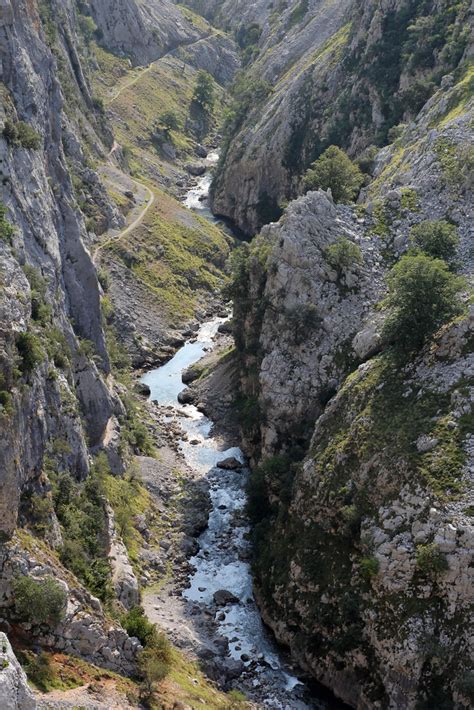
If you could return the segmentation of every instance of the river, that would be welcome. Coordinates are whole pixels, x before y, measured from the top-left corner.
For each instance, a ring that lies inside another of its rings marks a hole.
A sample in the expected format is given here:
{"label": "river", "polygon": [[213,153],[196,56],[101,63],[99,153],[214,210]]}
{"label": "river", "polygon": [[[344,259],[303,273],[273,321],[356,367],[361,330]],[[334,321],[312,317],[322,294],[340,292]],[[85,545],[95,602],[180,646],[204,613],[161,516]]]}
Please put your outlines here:
{"label": "river", "polygon": [[[298,678],[287,654],[278,647],[270,633],[263,624],[254,599],[248,536],[249,526],[245,513],[247,469],[242,451],[236,447],[224,448],[212,435],[212,422],[193,405],[178,403],[177,396],[183,390],[182,373],[215,346],[216,333],[224,318],[215,318],[202,325],[194,338],[186,343],[167,364],[145,374],[141,380],[150,387],[152,400],[171,409],[172,415],[179,422],[183,435],[179,442],[179,447],[188,465],[208,481],[212,506],[207,528],[198,539],[199,551],[190,561],[193,571],[189,579],[189,585],[181,594],[190,605],[197,603],[214,614],[219,634],[228,640],[229,656],[237,661],[243,662],[245,668],[236,685],[261,707],[282,710],[305,710],[310,707],[324,710],[341,707],[338,703],[325,699],[325,693],[308,689]],[[211,179],[207,173],[188,194],[184,203],[191,209],[199,210],[205,216],[208,211],[206,199]],[[216,609],[212,595],[219,590],[229,591],[235,597],[224,606]],[[228,471],[216,466],[217,462],[232,456],[242,463],[242,469]],[[218,155],[210,156],[209,165],[215,164]]]}

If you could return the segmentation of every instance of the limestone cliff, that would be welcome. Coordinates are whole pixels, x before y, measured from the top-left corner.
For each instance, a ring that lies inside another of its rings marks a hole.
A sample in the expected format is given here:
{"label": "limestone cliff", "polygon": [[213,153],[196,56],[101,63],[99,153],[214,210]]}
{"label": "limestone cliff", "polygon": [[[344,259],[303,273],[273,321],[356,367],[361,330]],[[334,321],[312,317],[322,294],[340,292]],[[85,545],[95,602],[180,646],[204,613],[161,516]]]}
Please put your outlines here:
{"label": "limestone cliff", "polygon": [[[380,337],[385,317],[385,274],[408,249],[411,227],[425,219],[444,219],[455,225],[460,236],[456,268],[472,280],[472,115],[472,68],[468,62],[446,78],[410,124],[401,128],[396,141],[376,154],[373,178],[354,207],[334,205],[329,194],[311,192],[289,204],[279,222],[266,226],[236,262],[234,329],[242,369],[239,406],[244,441],[255,466],[250,491],[250,511],[254,521],[256,593],[266,621],[303,667],[355,708],[466,708],[472,705],[472,564],[474,528],[472,522],[472,392],[474,369],[472,350],[472,312],[466,302],[463,315],[443,327],[414,360],[400,365]],[[332,246],[342,240],[350,245],[351,263],[334,263]]]}
{"label": "limestone cliff", "polygon": [[384,145],[391,127],[412,120],[424,103],[436,90],[443,75],[452,71],[470,54],[472,18],[470,1],[453,5],[434,1],[422,4],[406,1],[368,2],[348,1],[341,2],[304,2],[284,3],[283,13],[271,13],[267,3],[257,3],[250,11],[255,29],[251,36],[239,35],[240,20],[231,13],[231,25],[249,52],[249,63],[242,80],[235,88],[235,111],[227,127],[227,145],[213,188],[213,206],[215,211],[232,219],[248,234],[253,234],[264,224],[279,217],[282,202],[298,194],[301,175],[312,161],[330,144],[342,145],[357,157],[371,144]]}
{"label": "limestone cliff", "polygon": [[[0,579],[2,615],[48,647],[62,648],[122,672],[132,673],[139,647],[117,624],[106,620],[100,603],[59,563],[51,550],[62,545],[61,533],[51,501],[52,477],[57,485],[79,485],[89,474],[92,454],[103,448],[118,473],[123,470],[117,439],[107,433],[116,416],[124,416],[124,408],[114,388],[102,324],[99,284],[88,246],[94,237],[86,230],[86,215],[78,208],[77,193],[86,194],[100,214],[104,228],[121,222],[90,164],[90,155],[104,156],[110,136],[94,106],[89,86],[81,62],[82,40],[74,3],[64,2],[56,5],[4,1],[0,8],[1,112],[0,160],[2,179],[0,334],[1,387],[0,465],[1,571]],[[61,581],[66,591],[68,607],[60,626],[54,630],[40,623],[24,624],[12,610],[12,590],[15,580],[25,575],[40,580],[46,575]],[[27,534],[18,537],[14,530],[20,525],[41,532],[48,545],[34,545]],[[94,202],[84,176],[96,197]]]}

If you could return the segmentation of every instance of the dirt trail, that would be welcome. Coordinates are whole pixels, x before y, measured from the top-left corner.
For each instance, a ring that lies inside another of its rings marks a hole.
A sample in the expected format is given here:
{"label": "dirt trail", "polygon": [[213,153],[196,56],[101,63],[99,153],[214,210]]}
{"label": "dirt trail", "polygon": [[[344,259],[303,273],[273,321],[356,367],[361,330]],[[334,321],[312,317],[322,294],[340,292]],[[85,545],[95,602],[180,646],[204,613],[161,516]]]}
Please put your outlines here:
{"label": "dirt trail", "polygon": [[117,242],[125,237],[140,225],[148,212],[155,202],[155,195],[151,189],[146,185],[127,176],[132,183],[139,188],[143,189],[147,195],[147,202],[145,206],[138,216],[124,229],[121,231],[108,237],[107,239],[97,246],[93,255],[93,261],[96,266],[101,251],[113,242]]}

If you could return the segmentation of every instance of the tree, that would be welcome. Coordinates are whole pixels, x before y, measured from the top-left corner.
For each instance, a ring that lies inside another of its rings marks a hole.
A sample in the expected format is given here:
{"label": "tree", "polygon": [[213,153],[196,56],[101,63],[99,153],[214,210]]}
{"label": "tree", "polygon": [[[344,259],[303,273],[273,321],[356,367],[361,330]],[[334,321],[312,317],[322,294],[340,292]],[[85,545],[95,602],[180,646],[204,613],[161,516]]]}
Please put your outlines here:
{"label": "tree", "polygon": [[414,226],[410,233],[410,241],[413,246],[421,250],[430,256],[437,259],[442,259],[448,263],[452,263],[456,255],[459,239],[456,227],[444,220],[434,221],[426,220]]}
{"label": "tree", "polygon": [[201,70],[198,74],[193,96],[193,101],[201,106],[205,111],[210,112],[214,105],[214,101],[215,97],[214,92],[214,86],[212,77],[205,71]]}
{"label": "tree", "polygon": [[439,327],[461,312],[460,292],[465,281],[451,273],[445,262],[423,254],[415,255],[406,255],[393,267],[388,276],[389,293],[387,303],[391,311],[384,326],[384,338],[393,344],[398,353],[407,354],[419,350]]}
{"label": "tree", "polygon": [[314,190],[321,189],[326,190],[330,188],[335,202],[350,202],[356,197],[364,181],[361,170],[352,162],[345,152],[336,146],[331,146],[311,165],[304,178],[304,184],[307,190]]}
{"label": "tree", "polygon": [[158,120],[158,125],[167,133],[172,130],[178,130],[180,126],[179,120],[175,112],[171,111],[165,111],[159,115]]}
{"label": "tree", "polygon": [[363,264],[363,259],[362,254],[359,246],[348,239],[344,237],[340,237],[337,241],[328,246],[325,250],[326,257],[330,265],[340,273],[344,273],[351,268]]}
{"label": "tree", "polygon": [[55,624],[59,622],[63,616],[67,600],[66,590],[53,577],[47,577],[40,581],[36,581],[32,578],[24,576],[14,580],[13,587],[16,613],[21,620],[37,624],[50,623]]}

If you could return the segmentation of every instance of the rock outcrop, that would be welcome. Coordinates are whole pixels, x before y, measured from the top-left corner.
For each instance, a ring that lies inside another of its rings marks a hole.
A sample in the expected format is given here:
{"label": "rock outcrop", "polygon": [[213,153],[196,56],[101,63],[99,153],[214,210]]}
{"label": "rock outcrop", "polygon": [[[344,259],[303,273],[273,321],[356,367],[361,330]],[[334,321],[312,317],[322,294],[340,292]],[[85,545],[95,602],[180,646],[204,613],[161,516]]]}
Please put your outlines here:
{"label": "rock outcrop", "polygon": [[124,607],[128,610],[138,605],[140,601],[139,586],[125,546],[117,531],[115,523],[115,517],[111,507],[108,505],[106,510],[108,527],[108,556],[111,562],[112,572],[112,582],[116,597]]}
{"label": "rock outcrop", "polygon": [[5,633],[0,632],[0,696],[3,710],[36,710],[37,704],[32,691],[28,686],[26,674],[21,667],[11,647],[9,640]]}
{"label": "rock outcrop", "polygon": [[[265,226],[236,265],[234,332],[241,369],[240,415],[246,451],[252,457],[256,594],[265,620],[303,668],[355,708],[471,707],[472,701],[472,564],[474,528],[472,522],[472,390],[474,378],[472,309],[443,327],[412,362],[396,362],[380,337],[386,315],[384,303],[386,273],[410,247],[410,229],[422,220],[447,220],[457,228],[459,240],[456,269],[472,280],[472,68],[466,62],[453,74],[447,75],[409,124],[400,127],[395,142],[375,154],[372,179],[354,207],[336,206],[326,193],[309,193],[289,204],[279,222]],[[343,239],[351,245],[352,265],[339,266],[332,247]],[[250,214],[242,217],[254,226],[253,199],[260,177],[251,184]],[[239,169],[226,162],[222,172],[239,181]],[[254,165],[274,160],[260,147]],[[216,185],[216,201],[227,178]],[[234,209],[244,211],[238,197]],[[249,132],[258,144],[254,125]]]}
{"label": "rock outcrop", "polygon": [[[392,0],[383,3],[348,0],[343,2],[311,2],[287,3],[281,14],[272,13],[272,3],[254,3],[245,10],[233,2],[229,21],[217,13],[223,23],[232,27],[252,58],[236,92],[235,114],[227,129],[228,137],[213,187],[212,202],[214,211],[231,219],[246,233],[252,235],[264,224],[277,219],[281,213],[281,203],[299,194],[301,174],[331,144],[343,145],[353,157],[362,154],[369,145],[383,145],[392,126],[411,121],[440,84],[442,75],[454,71],[459,62],[468,59],[472,42],[472,10],[469,1],[448,8],[435,0],[423,6]],[[442,28],[437,41],[446,48],[440,53],[434,47],[435,25]],[[255,28],[253,35],[238,35],[250,26]],[[247,19],[242,24],[240,11]],[[420,58],[423,51],[427,52],[425,59]]]}
{"label": "rock outcrop", "polygon": [[[137,656],[142,649],[138,639],[132,638],[116,623],[111,623],[104,613],[100,601],[88,592],[52,555],[48,555],[38,543],[31,538],[24,547],[24,534],[3,545],[0,554],[2,573],[0,579],[0,602],[3,618],[8,617],[11,623],[41,647],[81,657],[92,663],[126,675],[133,675],[136,670]],[[37,581],[51,578],[58,580],[66,593],[66,607],[60,621],[53,624],[24,622],[15,616],[13,585],[15,580],[25,576]]]}

